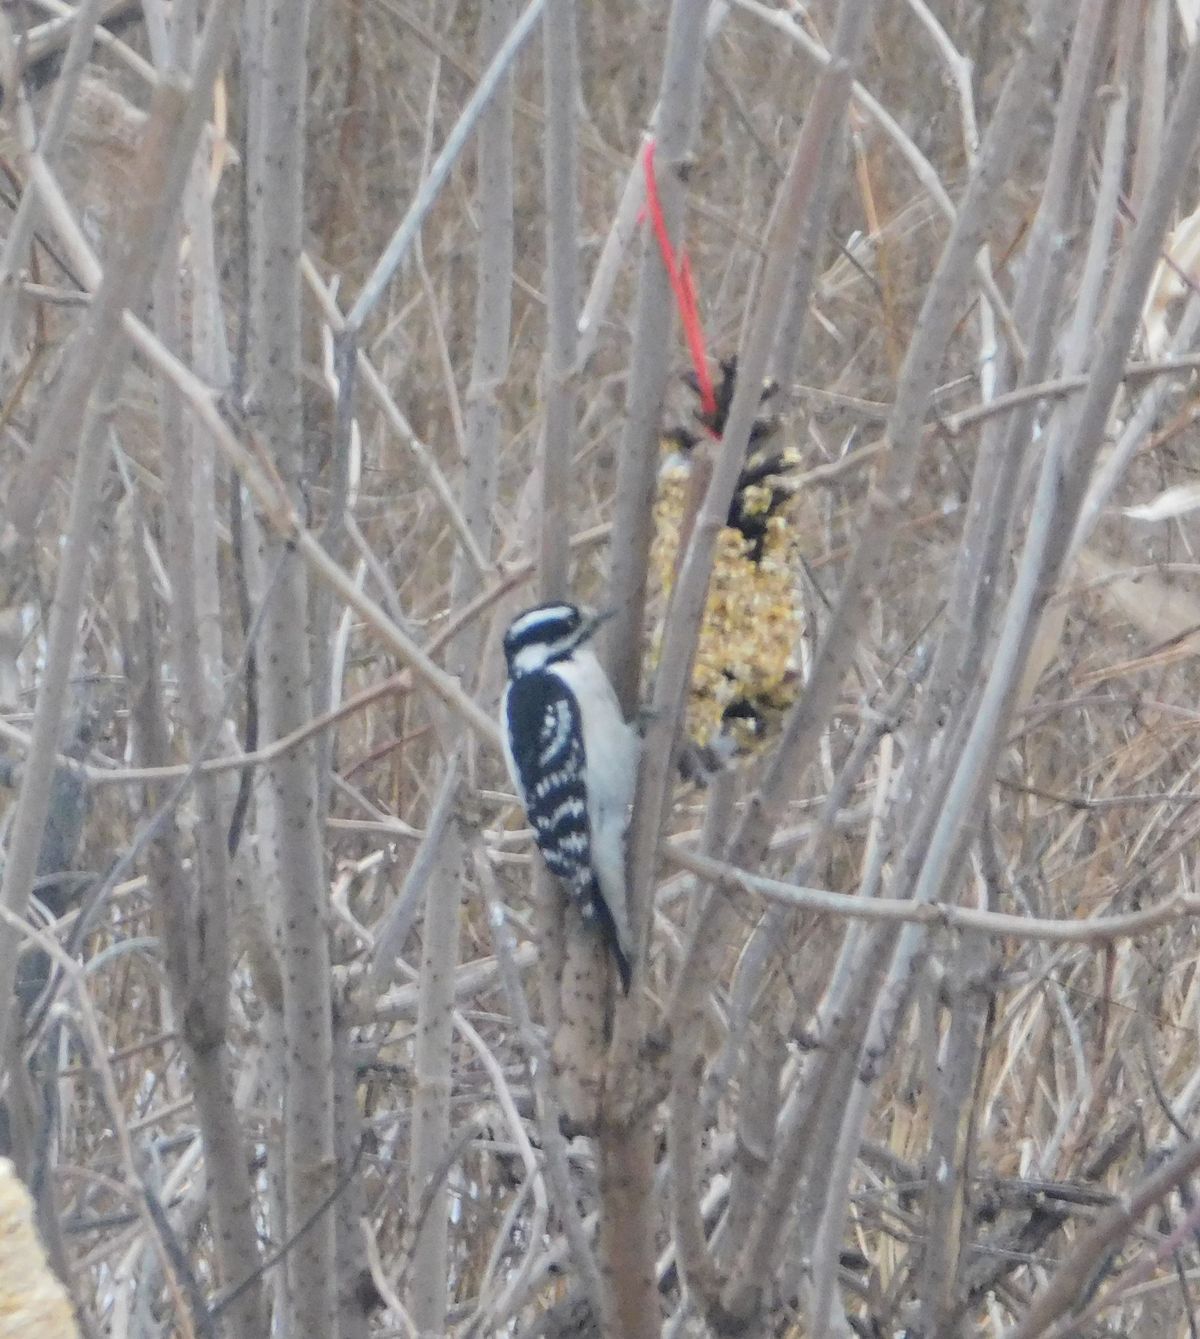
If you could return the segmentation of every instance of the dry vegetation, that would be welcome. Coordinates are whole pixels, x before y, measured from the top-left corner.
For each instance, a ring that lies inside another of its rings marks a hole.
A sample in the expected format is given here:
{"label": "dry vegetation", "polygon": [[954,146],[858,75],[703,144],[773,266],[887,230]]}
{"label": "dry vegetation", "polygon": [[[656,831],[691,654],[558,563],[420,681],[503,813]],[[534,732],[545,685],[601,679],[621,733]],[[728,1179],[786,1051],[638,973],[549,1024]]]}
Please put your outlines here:
{"label": "dry vegetation", "polygon": [[[511,0],[339,0],[314,7],[307,40],[298,0],[78,6],[77,31],[105,12],[118,38],[65,50],[48,0],[4,10],[0,152],[0,708],[8,813],[0,937],[2,1140],[35,1198],[42,1235],[87,1336],[591,1335],[1193,1336],[1200,1325],[1200,988],[1196,648],[1200,636],[1195,267],[1200,73],[1193,0],[774,0],[547,3],[396,265],[378,263],[522,6]],[[608,653],[628,708],[644,710],[648,745],[629,856],[645,941],[630,1000],[613,999],[601,957],[539,874],[494,747],[500,630],[516,609],[564,591],[619,608]],[[785,433],[801,458],[794,547],[803,555],[799,700],[764,752],[699,790],[677,779],[678,724],[709,560],[765,370],[780,380]],[[661,260],[636,227],[639,150],[656,106],[664,209],[691,257],[710,351],[748,367],[669,615],[645,592],[659,428],[694,412]],[[860,81],[853,96],[815,57],[837,45]]]}

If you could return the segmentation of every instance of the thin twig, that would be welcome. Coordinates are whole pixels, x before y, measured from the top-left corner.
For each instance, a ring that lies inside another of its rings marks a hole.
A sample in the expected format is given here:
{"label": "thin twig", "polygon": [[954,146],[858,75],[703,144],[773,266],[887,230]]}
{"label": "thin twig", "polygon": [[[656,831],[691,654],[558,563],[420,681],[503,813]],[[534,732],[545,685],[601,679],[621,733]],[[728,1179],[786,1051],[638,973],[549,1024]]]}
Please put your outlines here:
{"label": "thin twig", "polygon": [[791,884],[756,874],[683,848],[671,841],[662,845],[663,857],[678,867],[690,870],[716,885],[756,894],[799,910],[865,921],[899,923],[982,933],[1002,938],[1094,945],[1147,935],[1165,926],[1200,917],[1200,898],[1180,894],[1138,911],[1083,920],[1033,918],[937,902],[915,903],[906,899],[871,898]]}

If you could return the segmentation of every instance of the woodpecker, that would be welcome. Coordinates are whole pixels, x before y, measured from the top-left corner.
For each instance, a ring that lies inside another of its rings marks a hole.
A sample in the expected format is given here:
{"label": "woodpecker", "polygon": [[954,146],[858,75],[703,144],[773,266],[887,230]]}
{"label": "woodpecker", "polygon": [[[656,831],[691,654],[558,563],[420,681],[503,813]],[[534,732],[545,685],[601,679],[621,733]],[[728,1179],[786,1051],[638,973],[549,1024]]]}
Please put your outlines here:
{"label": "woodpecker", "polygon": [[595,923],[611,952],[625,993],[630,989],[632,952],[626,883],[625,839],[636,780],[640,742],[635,730],[624,720],[616,695],[589,642],[606,616],[588,613],[570,602],[553,602],[525,610],[511,622],[502,640],[509,674],[499,710],[506,763],[548,869],[564,884],[585,920]]}

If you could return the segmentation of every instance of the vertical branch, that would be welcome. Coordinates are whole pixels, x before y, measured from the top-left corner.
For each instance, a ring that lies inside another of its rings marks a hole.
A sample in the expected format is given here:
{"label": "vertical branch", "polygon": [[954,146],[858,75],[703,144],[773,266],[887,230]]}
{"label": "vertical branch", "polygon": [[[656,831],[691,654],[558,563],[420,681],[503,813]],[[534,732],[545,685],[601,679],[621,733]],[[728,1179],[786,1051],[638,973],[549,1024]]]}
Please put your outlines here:
{"label": "vertical branch", "polygon": [[[222,801],[220,777],[203,771],[196,779],[196,822],[191,860],[181,859],[176,822],[169,820],[155,845],[161,903],[160,927],[174,1008],[188,1055],[199,1117],[223,1280],[233,1288],[257,1270],[257,1240],[247,1154],[233,1102],[227,1047],[229,994],[232,969],[227,807]],[[211,739],[224,707],[218,679],[209,672],[199,613],[203,557],[196,542],[197,529],[213,524],[214,495],[195,488],[194,453],[199,443],[185,428],[177,391],[166,381],[160,386],[168,518],[164,530],[172,596],[173,659],[179,678],[184,736],[194,757]],[[155,316],[169,347],[179,342],[176,237],[156,284]],[[264,1323],[260,1287],[255,1279],[238,1298],[230,1321],[245,1339],[261,1333]],[[157,744],[157,755],[146,758],[152,766],[170,762],[166,721],[145,727],[142,737]],[[152,644],[155,630],[147,610],[143,610],[143,644]],[[161,668],[154,658],[146,673],[156,681]],[[151,598],[149,579],[140,583],[143,603]]]}
{"label": "vertical branch", "polygon": [[[972,1100],[987,1021],[987,985],[991,954],[989,947],[974,936],[966,938],[956,951],[948,992],[949,1032],[937,1064],[937,1082],[933,1096],[934,1108],[927,1160],[928,1188],[925,1210],[926,1232],[920,1291],[924,1333],[948,1339],[954,1332],[954,1314],[968,1209],[970,1147],[974,1113]],[[845,1211],[839,1205],[837,1214],[826,1213],[826,1231],[840,1235]]]}
{"label": "vertical branch", "polygon": [[[512,78],[509,68],[497,80],[495,92],[481,119],[477,147],[478,192],[480,211],[474,348],[466,401],[467,468],[463,483],[462,509],[468,528],[485,554],[490,549],[502,427],[501,389],[508,374],[512,315],[513,211]],[[514,29],[517,8],[513,0],[486,0],[481,13],[479,40],[481,59],[489,62],[498,57]],[[477,625],[457,637],[449,658],[471,680],[478,662],[481,632]],[[453,604],[462,605],[477,592],[481,576],[459,552],[452,583]]]}
{"label": "vertical branch", "polygon": [[[803,345],[802,340],[808,320],[810,299],[825,240],[833,189],[838,177],[837,162],[823,163],[816,180],[816,193],[804,228],[798,240],[795,261],[783,314],[780,322],[769,365],[769,375],[782,387],[789,387],[794,380]],[[832,139],[831,150],[844,155],[844,145],[840,139]]]}
{"label": "vertical branch", "polygon": [[570,515],[567,506],[576,412],[577,308],[579,286],[576,111],[580,95],[575,0],[548,0],[543,26],[543,56],[546,122],[545,168],[548,344],[545,375],[545,427],[542,458],[540,588],[544,600],[563,598],[569,591],[568,554]]}
{"label": "vertical branch", "polygon": [[[654,242],[647,234],[639,273],[625,422],[618,459],[610,596],[616,611],[607,647],[607,668],[627,716],[633,712],[639,699],[642,633],[652,530],[652,505],[658,469],[658,436],[670,362],[669,341],[673,320],[669,277]],[[660,1333],[659,1301],[654,1279],[656,1217],[653,1192],[654,1142],[649,1112],[625,1101],[623,1113],[614,1108],[603,1115],[600,1133],[600,1258],[604,1301],[602,1323],[605,1339],[651,1339]],[[672,237],[681,236],[685,199],[683,171],[698,124],[707,0],[673,0],[658,104],[656,164],[664,222]],[[635,1077],[629,1058],[611,1065],[607,1083],[615,1098],[636,1096],[621,1089]],[[644,919],[632,904],[631,923],[639,927]],[[635,954],[640,937],[635,930]]]}
{"label": "vertical branch", "polygon": [[[581,96],[575,0],[548,0],[543,26],[543,74],[545,121],[546,276],[548,343],[545,366],[545,415],[541,463],[539,590],[543,600],[564,599],[569,595],[570,475],[576,423],[579,340],[577,327],[579,222],[576,111]],[[560,888],[539,861],[533,877],[534,907],[540,939],[538,969],[544,1022],[551,1036],[557,1035],[560,1017],[559,994],[564,962],[564,919]]]}
{"label": "vertical branch", "polygon": [[595,1315],[600,1315],[602,1290],[597,1266],[578,1204],[578,1195],[572,1180],[566,1140],[561,1127],[561,1112],[551,1078],[551,1062],[540,1031],[533,1023],[512,952],[512,934],[497,893],[495,875],[477,844],[473,854],[478,886],[488,912],[488,920],[512,1020],[527,1050],[526,1064],[535,1101],[535,1111],[546,1159],[546,1176],[555,1198],[574,1263]]}
{"label": "vertical branch", "polygon": [[338,1339],[366,1339],[369,1331],[368,1309],[362,1294],[363,1256],[364,1187],[354,1171],[364,1135],[358,1096],[357,1074],[351,1025],[339,1014],[335,1003],[334,1040],[336,1057],[334,1107],[335,1137],[339,1182],[352,1178],[340,1191],[335,1209],[338,1292]]}
{"label": "vertical branch", "polygon": [[[659,461],[658,438],[670,362],[670,338],[674,318],[670,282],[654,239],[646,232],[638,280],[625,419],[618,460],[610,584],[611,602],[616,610],[607,645],[607,668],[627,716],[637,707],[640,688],[641,644],[652,526],[652,505]],[[679,238],[684,220],[685,191],[682,173],[690,152],[699,117],[704,22],[709,0],[675,0],[671,8],[658,108],[656,164],[663,217],[670,236]]]}
{"label": "vertical branch", "polygon": [[[333,1133],[333,1053],[326,881],[319,823],[318,749],[311,740],[271,763],[266,779],[272,809],[282,946],[285,1077],[283,1147],[287,1232],[306,1228],[287,1257],[282,1330],[288,1336],[336,1331],[335,1215],[325,1211],[336,1178]],[[307,0],[264,0],[259,27],[260,49],[251,53],[249,98],[255,105],[248,175],[250,230],[251,395],[265,448],[296,503],[300,505],[309,468],[301,397],[302,361],[299,260],[303,243],[308,9]],[[261,730],[266,744],[306,724],[314,713],[308,585],[305,566],[276,540],[268,541],[269,566],[279,565],[279,576],[268,598],[259,663]]]}
{"label": "vertical branch", "polygon": [[[580,96],[575,0],[549,0],[544,21],[543,62],[546,118],[545,151],[548,341],[545,369],[545,426],[542,443],[539,590],[544,599],[564,598],[569,592],[570,477],[576,412],[576,386],[580,345],[577,324],[579,274],[576,122]],[[561,889],[539,863],[533,882],[540,937],[539,972],[545,1022],[554,1040],[553,1051],[568,1125],[590,1129],[595,1123],[603,1050],[603,1010],[599,1005],[609,968],[597,937],[580,928],[576,907],[564,905]]]}
{"label": "vertical branch", "polygon": [[[413,1247],[407,1308],[421,1334],[439,1334],[444,1328],[450,1281],[448,1262],[448,1225],[450,1190],[444,1162],[451,1143],[450,1121],[453,1066],[454,969],[458,961],[460,911],[463,895],[463,837],[456,812],[446,824],[439,839],[437,865],[428,884],[424,909],[420,986],[418,999],[412,1106],[412,1129],[408,1171],[409,1216],[421,1225]],[[457,808],[461,791],[463,745],[459,745],[448,760],[442,784]]]}
{"label": "vertical branch", "polygon": [[1171,18],[1169,0],[1143,0],[1141,22],[1143,36],[1141,80],[1136,145],[1130,197],[1135,215],[1140,213],[1145,193],[1159,165],[1162,148],[1161,140],[1165,115],[1168,68],[1168,37]]}
{"label": "vertical branch", "polygon": [[[455,965],[459,948],[459,920],[467,876],[464,837],[458,818],[448,823],[441,842],[440,867],[430,881],[426,900],[415,1065],[417,1075],[409,1182],[410,1211],[428,1205],[413,1254],[409,1308],[416,1328],[424,1334],[443,1330],[450,1283],[447,1249],[449,1197],[443,1164],[449,1143]],[[480,228],[476,265],[477,277],[474,350],[466,402],[467,463],[462,492],[462,513],[482,553],[490,550],[502,420],[500,392],[508,371],[512,300],[513,234],[512,100],[510,73],[504,68],[480,122],[477,157]],[[482,65],[492,60],[512,41],[516,16],[514,0],[486,0],[481,13],[478,39]],[[467,680],[474,679],[481,652],[481,629],[475,625],[457,636],[448,653],[451,666]],[[460,607],[479,590],[479,571],[458,551],[450,589],[453,606]],[[457,743],[447,767],[456,773],[461,766],[467,743]]]}
{"label": "vertical branch", "polygon": [[[160,921],[173,1004],[187,1050],[204,1151],[205,1171],[223,1282],[229,1289],[243,1285],[229,1316],[232,1333],[251,1339],[266,1326],[248,1153],[233,1096],[228,1039],[229,992],[232,969],[227,783],[202,772],[196,779],[197,820],[190,860],[180,859],[177,822],[169,820],[155,846],[163,908]],[[217,523],[213,456],[193,419],[185,423],[178,389],[165,377],[158,386],[163,430],[166,524],[163,528],[172,596],[173,658],[179,677],[184,736],[194,757],[215,738],[224,712],[222,636],[217,557]],[[198,154],[183,197],[191,264],[191,332],[196,364],[219,384],[227,362],[220,323],[212,214],[205,165]],[[174,228],[156,281],[154,313],[166,347],[181,351],[179,230]],[[155,686],[146,699],[147,714],[153,714],[160,667],[152,649],[151,587],[138,549],[144,646]],[[188,65],[194,42],[195,8],[185,3],[171,17],[172,54],[176,64]],[[145,742],[157,744],[161,755],[150,762],[169,763],[165,721],[148,729]]]}

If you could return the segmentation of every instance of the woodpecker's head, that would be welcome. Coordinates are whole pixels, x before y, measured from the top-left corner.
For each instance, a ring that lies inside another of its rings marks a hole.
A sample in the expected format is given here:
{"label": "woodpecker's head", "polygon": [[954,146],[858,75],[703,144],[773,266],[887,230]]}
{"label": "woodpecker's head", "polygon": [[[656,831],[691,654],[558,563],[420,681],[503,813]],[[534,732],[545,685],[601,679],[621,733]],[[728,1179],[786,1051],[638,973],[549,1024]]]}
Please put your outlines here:
{"label": "woodpecker's head", "polygon": [[510,624],[504,636],[503,645],[510,676],[515,678],[570,656],[589,640],[609,615],[590,613],[571,603],[555,602],[537,606],[518,615]]}

